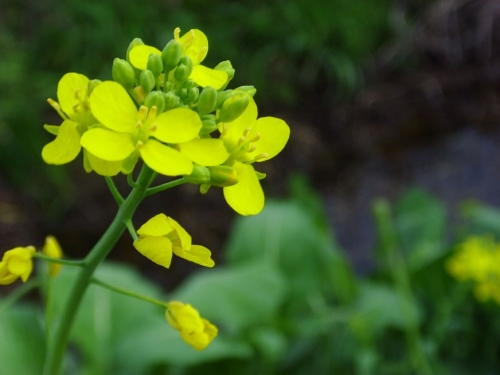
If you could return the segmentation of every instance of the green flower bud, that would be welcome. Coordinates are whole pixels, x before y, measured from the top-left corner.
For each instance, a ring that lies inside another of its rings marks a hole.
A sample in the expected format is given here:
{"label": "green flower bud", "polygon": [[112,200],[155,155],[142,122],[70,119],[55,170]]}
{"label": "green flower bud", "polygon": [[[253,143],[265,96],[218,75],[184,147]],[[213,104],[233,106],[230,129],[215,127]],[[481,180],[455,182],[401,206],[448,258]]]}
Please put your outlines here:
{"label": "green flower bud", "polygon": [[163,93],[159,91],[151,91],[146,97],[144,101],[144,105],[149,108],[156,106],[157,108],[157,114],[161,114],[163,111],[165,107],[165,102]]}
{"label": "green flower bud", "polygon": [[178,94],[180,98],[184,100],[185,99],[187,99],[187,91],[184,87],[183,89],[179,90]]}
{"label": "green flower bud", "polygon": [[190,103],[194,103],[198,100],[199,96],[199,89],[196,87],[192,87],[188,92],[188,98]]}
{"label": "green flower bud", "polygon": [[235,92],[232,96],[225,100],[219,113],[219,121],[224,122],[231,122],[238,118],[245,110],[249,103],[249,98],[247,94],[240,92]]}
{"label": "green flower bud", "polygon": [[190,75],[192,71],[194,66],[192,61],[190,57],[186,55],[182,57],[179,62],[179,65],[184,65],[188,68],[189,72],[189,76]]}
{"label": "green flower bud", "polygon": [[177,107],[179,103],[179,99],[176,94],[172,92],[168,92],[163,94],[165,106],[165,110],[169,110],[174,108]]}
{"label": "green flower bud", "polygon": [[139,80],[140,84],[143,88],[146,93],[149,93],[155,86],[155,79],[154,75],[150,70],[146,69],[141,72]]}
{"label": "green flower bud", "polygon": [[191,174],[189,175],[184,176],[184,177],[189,183],[196,184],[205,184],[209,182],[210,180],[210,172],[208,168],[203,166],[200,166],[195,164],[194,166],[193,164],[193,170]]}
{"label": "green flower bud", "polygon": [[228,84],[233,78],[235,74],[235,70],[232,66],[231,61],[230,63],[229,59],[218,64],[214,69],[224,71],[226,72],[228,76],[228,80],[226,82],[220,89],[220,90],[224,90],[227,86]]}
{"label": "green flower bud", "polygon": [[210,174],[210,179],[209,184],[220,187],[225,187],[234,185],[238,183],[238,178],[237,174],[232,167],[223,165],[219,165],[221,166],[208,167]]}
{"label": "green flower bud", "polygon": [[218,91],[217,94],[217,98],[216,109],[220,109],[226,99],[233,95],[233,90],[227,90],[225,91]]}
{"label": "green flower bud", "polygon": [[[167,93],[171,91],[173,91],[174,87],[173,83],[167,80],[164,83],[164,92]],[[167,79],[166,76],[165,79]]]}
{"label": "green flower bud", "polygon": [[194,80],[190,79],[188,79],[182,84],[182,88],[186,88],[186,90],[188,90],[189,91],[192,87],[193,89],[195,82],[194,84]]}
{"label": "green flower bud", "polygon": [[216,120],[216,116],[213,114],[209,114],[201,116],[200,115],[200,119],[203,121],[206,120],[210,120],[214,121]]}
{"label": "green flower bud", "polygon": [[163,63],[163,67],[166,75],[173,69],[177,66],[181,58],[182,52],[182,48],[180,44],[176,41],[172,39],[167,44],[163,50],[161,55]]}
{"label": "green flower bud", "polygon": [[253,86],[250,85],[246,86],[241,86],[235,89],[234,91],[241,91],[247,93],[249,96],[254,97],[255,93],[256,95],[257,89]]}
{"label": "green flower bud", "polygon": [[130,64],[129,54],[131,50],[135,47],[140,45],[144,45],[143,41],[139,38],[135,38],[129,45],[126,54],[126,59]]}
{"label": "green flower bud", "polygon": [[152,72],[156,79],[162,72],[163,70],[163,65],[162,58],[158,55],[153,53],[152,52],[148,58],[147,67]]}
{"label": "green flower bud", "polygon": [[198,102],[198,111],[201,117],[202,116],[209,113],[214,111],[216,107],[218,94],[214,87],[206,86],[202,91],[199,97]]}
{"label": "green flower bud", "polygon": [[90,95],[95,88],[96,87],[101,83],[102,83],[102,81],[97,79],[92,79],[94,80],[90,80],[88,84],[88,95]]}
{"label": "green flower bud", "polygon": [[181,64],[179,65],[178,65],[174,73],[174,77],[176,81],[181,82],[185,81],[188,78],[190,73],[187,66]]}
{"label": "green flower bud", "polygon": [[135,73],[133,68],[131,64],[125,60],[119,58],[115,58],[113,62],[112,70],[112,74],[113,80],[120,84],[127,90],[133,89],[135,82]]}
{"label": "green flower bud", "polygon": [[218,129],[217,126],[216,122],[213,120],[202,120],[202,127],[199,133],[201,134],[199,135],[204,135],[209,134]]}

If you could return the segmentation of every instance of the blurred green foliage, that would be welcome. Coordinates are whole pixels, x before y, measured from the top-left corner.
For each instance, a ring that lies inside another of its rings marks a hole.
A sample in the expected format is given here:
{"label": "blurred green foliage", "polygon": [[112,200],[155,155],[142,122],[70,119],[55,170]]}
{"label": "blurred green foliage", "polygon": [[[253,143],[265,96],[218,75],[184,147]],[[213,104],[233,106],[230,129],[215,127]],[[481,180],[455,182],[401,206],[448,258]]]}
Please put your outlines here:
{"label": "blurred green foliage", "polygon": [[[7,178],[43,202],[53,198],[54,186],[41,181],[50,181],[69,194],[68,185],[67,171],[43,165],[40,156],[41,148],[52,138],[41,128],[44,123],[58,124],[60,120],[46,102],[47,97],[56,98],[56,84],[65,72],[76,71],[92,78],[107,79],[111,76],[111,63],[115,57],[123,57],[130,41],[137,36],[149,44],[161,46],[171,40],[174,27],[179,26],[184,32],[192,28],[203,29],[211,43],[206,65],[214,66],[222,60],[231,60],[236,70],[235,85],[252,84],[258,88],[258,104],[267,107],[283,104],[307,103],[326,92],[331,96],[352,93],[362,82],[361,66],[389,35],[387,13],[391,0],[334,0],[323,2],[313,2],[305,0],[246,1],[232,2],[222,0],[204,1],[197,0],[179,1],[152,0],[145,4],[139,2],[67,0],[63,2],[51,0],[21,2],[13,0],[4,0],[1,5],[0,20],[0,72],[0,167]],[[25,183],[29,175],[30,183]]]}
{"label": "blurred green foliage", "polygon": [[[371,275],[355,276],[329,228],[321,200],[300,177],[292,182],[292,195],[289,199],[269,202],[261,215],[237,218],[225,251],[226,264],[197,273],[166,296],[156,287],[130,267],[109,263],[99,268],[97,276],[106,282],[164,300],[177,299],[191,304],[220,328],[219,335],[205,351],[198,352],[189,347],[166,322],[161,308],[92,286],[85,297],[72,334],[74,344],[67,353],[66,374],[194,375],[203,374],[348,374],[491,374],[500,366],[498,339],[500,325],[497,318],[499,305],[480,303],[473,298],[470,284],[456,282],[445,272],[444,263],[456,243],[469,234],[500,233],[500,210],[470,202],[464,204],[456,233],[451,232],[447,211],[442,202],[423,190],[412,188],[392,205],[383,199],[375,201],[373,206],[378,242],[376,255],[381,267]],[[0,312],[2,375],[39,374],[44,353],[43,320],[38,306],[25,303]],[[49,323],[56,324],[58,314],[75,273],[65,266],[62,274],[53,281]]]}

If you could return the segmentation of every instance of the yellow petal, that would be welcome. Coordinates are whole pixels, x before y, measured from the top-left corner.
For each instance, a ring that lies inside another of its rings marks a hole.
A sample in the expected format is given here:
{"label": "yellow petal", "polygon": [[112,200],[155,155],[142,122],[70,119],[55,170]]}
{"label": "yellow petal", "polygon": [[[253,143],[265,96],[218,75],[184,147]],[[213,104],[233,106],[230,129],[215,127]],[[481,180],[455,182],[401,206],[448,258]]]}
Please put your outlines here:
{"label": "yellow petal", "polygon": [[155,263],[164,267],[167,268],[170,266],[172,257],[172,243],[168,238],[164,237],[147,237],[141,239],[135,240],[133,244],[136,249],[143,255]]}
{"label": "yellow petal", "polygon": [[218,90],[227,82],[228,76],[226,72],[224,71],[209,68],[202,65],[195,65],[191,74],[189,78],[193,79],[195,83],[202,87],[211,86]]}
{"label": "yellow petal", "polygon": [[51,134],[57,136],[59,131],[60,126],[54,125],[45,124],[44,126],[43,126],[45,130]]}
{"label": "yellow petal", "polygon": [[[42,252],[46,255],[50,257],[58,259],[62,258],[63,254],[62,250],[58,242],[54,236],[48,236],[46,237],[44,246],[43,247]],[[49,262],[49,276],[53,277],[57,276],[61,268],[61,264]]]}
{"label": "yellow petal", "polygon": [[85,132],[81,139],[81,145],[93,155],[105,161],[124,161],[135,149],[135,148],[130,135],[126,133],[116,133],[116,132],[100,128],[95,128]]}
{"label": "yellow petal", "polygon": [[202,125],[202,123],[197,113],[187,108],[177,108],[163,113],[154,119],[153,124],[157,125],[157,129],[151,134],[156,138],[167,143],[180,143],[189,141],[197,137]]}
{"label": "yellow petal", "polygon": [[120,132],[130,133],[134,130],[137,123],[137,110],[132,100],[124,88],[118,83],[111,81],[105,81],[97,86],[92,92],[90,99],[91,110],[94,116],[105,126],[110,129]]}
{"label": "yellow petal", "polygon": [[91,154],[90,152],[86,151],[85,155],[91,170],[93,170],[98,174],[102,176],[114,176],[120,173],[121,169],[122,161],[106,161],[99,158]]}
{"label": "yellow petal", "polygon": [[58,84],[57,93],[59,104],[64,112],[69,116],[75,113],[73,107],[80,103],[79,97],[80,98],[87,95],[87,91],[89,79],[85,76],[81,74],[75,73],[66,73],[61,79]]}
{"label": "yellow petal", "polygon": [[122,165],[121,172],[126,175],[132,173],[138,160],[140,153],[138,150],[136,150],[131,154],[124,160],[123,159]]}
{"label": "yellow petal", "polygon": [[182,258],[205,267],[213,267],[215,264],[211,258],[211,254],[210,250],[205,247],[198,245],[192,245],[190,249],[186,251],[180,249],[176,247],[173,247],[173,250],[176,255]]}
{"label": "yellow petal", "polygon": [[194,65],[196,65],[203,61],[207,54],[209,45],[208,40],[206,36],[201,30],[196,29],[192,29],[183,35],[180,39],[180,44],[187,47],[184,48],[184,54],[188,55],[192,60]]}
{"label": "yellow petal", "polygon": [[229,123],[224,124],[227,126],[227,131],[221,137],[223,140],[225,145],[229,152],[233,151],[234,148],[237,147],[238,141],[243,135],[244,131],[248,128],[253,126],[257,118],[258,114],[257,106],[253,98],[249,96],[249,103],[247,107],[243,113],[235,120]]}
{"label": "yellow petal", "polygon": [[285,146],[289,138],[290,133],[290,129],[286,122],[280,119],[273,117],[265,117],[257,119],[248,137],[250,139],[260,133],[260,139],[253,144],[256,146],[256,150],[249,155],[253,157],[258,155],[267,154],[267,156],[259,159],[256,161],[261,162],[270,159],[277,155]]}
{"label": "yellow petal", "polygon": [[147,64],[149,56],[153,53],[161,56],[161,51],[154,47],[146,45],[140,45],[135,47],[130,51],[129,56],[130,61],[132,65],[138,69],[143,70],[147,69]]}
{"label": "yellow petal", "polygon": [[208,336],[208,335],[203,332],[199,333],[198,332],[180,331],[181,337],[184,341],[198,351],[203,350],[207,347],[210,342]]}
{"label": "yellow petal", "polygon": [[193,163],[185,156],[176,150],[161,143],[153,139],[149,139],[140,150],[141,157],[148,166],[158,173],[169,176],[190,175],[193,169]]}
{"label": "yellow petal", "polygon": [[65,164],[74,160],[79,153],[81,148],[80,141],[80,135],[77,130],[77,123],[69,120],[65,120],[60,127],[56,138],[45,146],[42,151],[42,159],[48,164],[53,164],[58,165]]}
{"label": "yellow petal", "polygon": [[14,249],[7,251],[4,255],[2,262],[5,262],[7,267],[8,272],[14,275],[20,276],[23,282],[26,282],[30,275],[33,269],[32,256],[36,249],[32,246],[27,247],[18,247]]}
{"label": "yellow petal", "polygon": [[192,239],[191,237],[185,229],[176,221],[172,218],[168,217],[169,224],[173,227],[177,236],[177,237],[180,241],[182,249],[187,250],[191,247]]}
{"label": "yellow petal", "polygon": [[252,165],[237,162],[232,166],[238,175],[238,183],[235,185],[223,188],[224,197],[229,205],[238,213],[245,216],[258,214],[263,208],[265,199],[264,194]]}
{"label": "yellow petal", "polygon": [[196,139],[183,143],[179,144],[180,151],[195,163],[204,166],[216,166],[222,164],[229,156],[222,140],[218,139],[208,139]]}
{"label": "yellow petal", "polygon": [[148,220],[146,223],[141,226],[137,232],[139,236],[144,237],[158,237],[165,236],[171,232],[175,229],[171,226],[167,217],[165,214],[161,213]]}

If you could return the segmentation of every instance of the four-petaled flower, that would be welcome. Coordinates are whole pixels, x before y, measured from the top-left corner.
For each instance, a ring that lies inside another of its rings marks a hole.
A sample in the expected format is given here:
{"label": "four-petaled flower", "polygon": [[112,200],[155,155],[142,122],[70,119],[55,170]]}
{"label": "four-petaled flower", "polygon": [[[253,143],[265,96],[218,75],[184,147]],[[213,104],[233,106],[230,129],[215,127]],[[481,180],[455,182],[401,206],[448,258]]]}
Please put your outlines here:
{"label": "four-petaled flower", "polygon": [[165,314],[168,322],[173,328],[179,331],[183,340],[197,350],[202,350],[206,348],[217,335],[218,331],[217,327],[210,323],[207,319],[201,318],[199,312],[190,305],[177,301],[172,301],[167,304],[169,305]]}
{"label": "four-petaled flower", "polygon": [[35,248],[32,245],[27,247],[19,247],[6,251],[3,256],[2,260],[0,263],[0,285],[6,285],[11,284],[19,278],[21,278],[23,282],[26,282],[32,272],[33,266],[32,257],[35,252]]}
{"label": "four-petaled flower", "polygon": [[203,246],[191,244],[191,237],[182,226],[181,226],[173,219],[163,214],[159,214],[146,222],[137,232],[140,237],[134,241],[134,246],[140,253],[159,265],[169,268],[173,253],[180,257],[203,266],[209,267],[213,267],[215,263],[211,258],[211,251]]}

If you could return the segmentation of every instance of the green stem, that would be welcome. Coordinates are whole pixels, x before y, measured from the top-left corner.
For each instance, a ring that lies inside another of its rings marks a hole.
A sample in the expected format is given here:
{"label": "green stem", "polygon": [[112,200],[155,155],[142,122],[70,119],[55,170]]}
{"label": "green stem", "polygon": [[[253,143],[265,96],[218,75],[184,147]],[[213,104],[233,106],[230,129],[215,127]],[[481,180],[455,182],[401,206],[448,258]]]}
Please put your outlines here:
{"label": "green stem", "polygon": [[132,172],[127,175],[127,182],[131,188],[135,188],[137,187],[137,183],[133,180],[133,176]]}
{"label": "green stem", "polygon": [[120,207],[124,202],[124,199],[118,190],[111,177],[107,176],[105,176],[105,179],[108,186],[114,198]]}
{"label": "green stem", "polygon": [[381,243],[381,247],[385,253],[385,258],[401,301],[404,315],[407,319],[405,327],[407,344],[413,366],[416,373],[426,375],[434,374],[424,350],[417,315],[417,304],[412,289],[409,274],[404,257],[399,247],[396,230],[392,217],[389,203],[385,200],[380,199],[375,202],[373,207]]}
{"label": "green stem", "polygon": [[136,240],[138,239],[138,236],[134,226],[131,220],[130,220],[125,223],[130,234],[133,239]]}
{"label": "green stem", "polygon": [[120,207],[114,219],[104,234],[89,253],[84,260],[85,266],[80,270],[69,294],[62,312],[59,323],[55,328],[55,332],[47,352],[44,375],[55,375],[59,374],[71,328],[75,317],[84,294],[91,280],[93,274],[98,265],[102,262],[122,235],[126,227],[126,222],[130,220],[134,212],[142,200],[146,195],[146,191],[153,171],[148,167],[144,165],[138,178],[137,187],[133,189],[129,195]]}
{"label": "green stem", "polygon": [[94,277],[90,280],[94,284],[110,290],[114,292],[145,301],[164,308],[167,308],[167,303],[163,301],[148,297],[128,290],[118,287],[114,286]]}
{"label": "green stem", "polygon": [[7,298],[3,299],[0,304],[0,314],[1,314],[14,304],[29,292],[38,287],[40,283],[38,279],[35,278],[28,281],[24,284],[17,288],[11,293],[9,294]]}
{"label": "green stem", "polygon": [[44,255],[40,253],[37,253],[33,254],[33,257],[47,262],[56,263],[64,265],[78,267],[82,267],[85,265],[83,260],[79,260],[75,261],[56,258],[51,257]]}
{"label": "green stem", "polygon": [[182,178],[175,180],[169,182],[152,188],[147,189],[146,193],[146,197],[168,189],[186,183],[187,181],[183,176]]}

